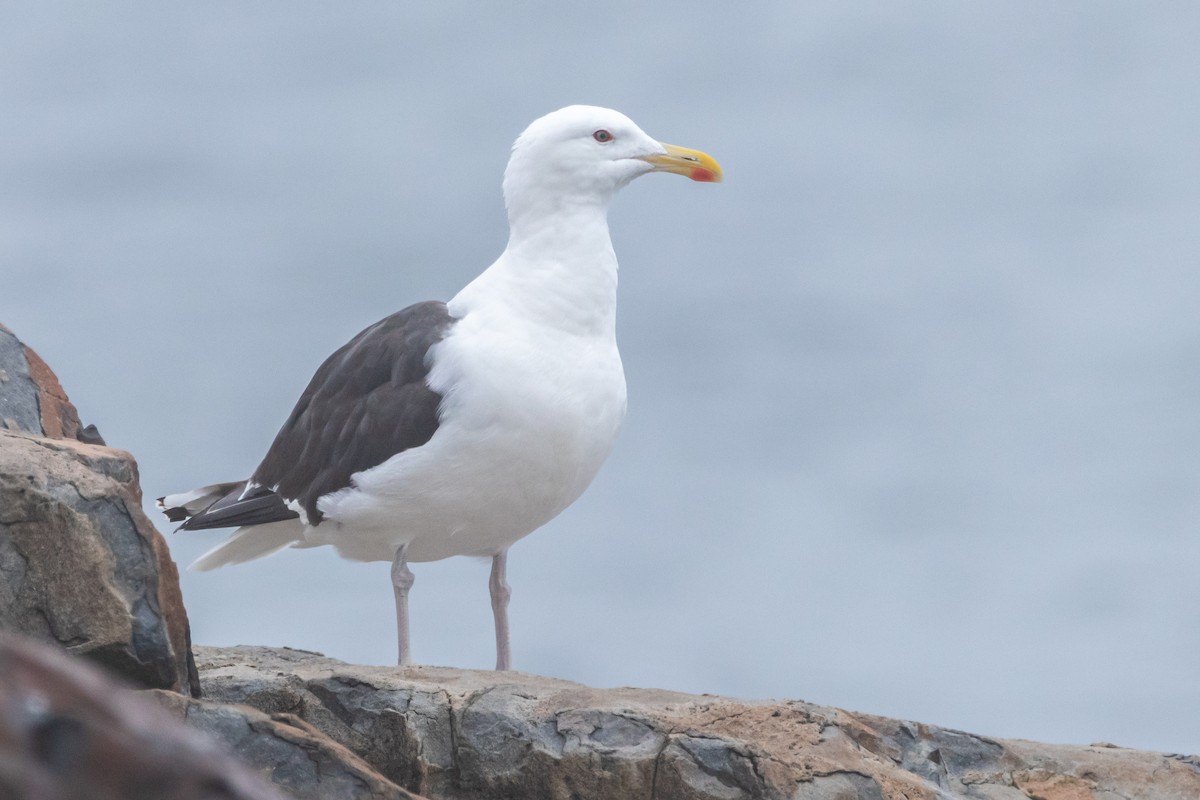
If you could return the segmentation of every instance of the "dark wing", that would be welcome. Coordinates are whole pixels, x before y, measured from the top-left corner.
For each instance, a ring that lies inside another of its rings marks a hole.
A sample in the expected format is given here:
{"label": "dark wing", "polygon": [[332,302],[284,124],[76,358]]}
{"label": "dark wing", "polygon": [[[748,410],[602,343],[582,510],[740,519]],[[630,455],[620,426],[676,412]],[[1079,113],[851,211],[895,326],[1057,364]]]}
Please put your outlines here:
{"label": "dark wing", "polygon": [[211,486],[192,492],[184,505],[170,506],[165,503],[171,498],[159,498],[159,506],[171,522],[184,521],[177,530],[198,530],[260,524],[298,518],[299,514],[287,507],[284,500],[275,493],[263,487],[256,487],[244,493],[247,481],[239,481]]}
{"label": "dark wing", "polygon": [[[439,425],[437,410],[442,396],[428,387],[425,380],[430,370],[425,360],[430,347],[443,338],[454,321],[443,302],[429,301],[408,307],[365,329],[332,355],[319,368],[251,479],[251,483],[287,500],[298,500],[306,512],[309,525],[317,525],[323,517],[316,504],[319,497],[350,485],[351,475],[378,465],[397,453],[427,443]],[[248,523],[228,520],[225,525]]]}

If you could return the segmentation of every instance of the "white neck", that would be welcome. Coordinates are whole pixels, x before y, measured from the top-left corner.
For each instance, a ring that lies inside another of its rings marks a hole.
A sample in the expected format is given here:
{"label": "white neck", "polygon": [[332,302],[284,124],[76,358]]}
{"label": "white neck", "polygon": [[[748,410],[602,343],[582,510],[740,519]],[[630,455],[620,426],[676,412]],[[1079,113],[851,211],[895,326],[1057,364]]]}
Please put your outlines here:
{"label": "white neck", "polygon": [[617,264],[607,226],[607,198],[602,202],[579,202],[563,204],[553,209],[527,207],[515,211],[510,207],[510,236],[506,249],[496,262],[464,289],[450,303],[450,312],[456,316],[487,308],[510,313],[521,320],[550,327],[562,333],[615,339]]}

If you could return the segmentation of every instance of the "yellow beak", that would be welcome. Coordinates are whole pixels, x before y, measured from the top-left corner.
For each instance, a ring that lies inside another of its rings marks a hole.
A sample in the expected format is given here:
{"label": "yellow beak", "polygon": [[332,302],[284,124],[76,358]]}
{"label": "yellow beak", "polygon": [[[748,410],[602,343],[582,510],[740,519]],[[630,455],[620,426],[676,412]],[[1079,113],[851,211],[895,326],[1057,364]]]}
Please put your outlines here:
{"label": "yellow beak", "polygon": [[723,174],[720,165],[709,155],[700,151],[663,143],[666,154],[638,157],[642,160],[654,165],[654,172],[669,172],[686,176],[695,181],[706,182],[722,182]]}

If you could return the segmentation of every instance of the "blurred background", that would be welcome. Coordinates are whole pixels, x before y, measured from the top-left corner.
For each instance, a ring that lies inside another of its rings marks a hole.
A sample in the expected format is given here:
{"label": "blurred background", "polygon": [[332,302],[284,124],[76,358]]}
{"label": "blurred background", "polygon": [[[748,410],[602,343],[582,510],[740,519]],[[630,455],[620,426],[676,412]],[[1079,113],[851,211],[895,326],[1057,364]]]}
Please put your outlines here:
{"label": "blurred background", "polygon": [[[146,497],[249,475],[321,359],[366,325],[414,301],[450,297],[501,252],[507,234],[499,186],[510,143],[531,119],[570,102],[618,107],[658,139],[710,151],[727,170],[720,187],[650,175],[619,196],[610,219],[622,268],[619,333],[630,389],[629,417],[609,464],[575,507],[512,549],[514,653],[518,668],[602,686],[639,685],[749,697],[790,697],[1009,737],[1200,752],[1200,269],[1200,6],[1190,3],[628,3],[76,3],[6,4],[0,26],[0,318],[53,366],[87,422],[139,458]],[[351,564],[322,548],[182,578],[195,642],[290,645],[357,662],[388,664],[394,657],[393,605],[387,564]],[[459,559],[415,566],[413,641],[418,662],[485,668],[494,662],[486,562]],[[215,532],[169,537],[181,567],[218,542]]]}

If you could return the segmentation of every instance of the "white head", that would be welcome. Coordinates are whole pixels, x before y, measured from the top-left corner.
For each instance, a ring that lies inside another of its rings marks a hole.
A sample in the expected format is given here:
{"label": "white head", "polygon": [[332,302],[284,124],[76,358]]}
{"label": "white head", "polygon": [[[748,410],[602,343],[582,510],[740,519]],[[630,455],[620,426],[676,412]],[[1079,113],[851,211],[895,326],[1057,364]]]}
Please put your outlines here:
{"label": "white head", "polygon": [[647,135],[629,118],[614,110],[593,106],[573,105],[534,120],[516,140],[504,177],[504,195],[511,222],[527,213],[550,214],[560,209],[586,205],[606,206],[615,192],[638,176],[655,171],[675,172],[699,181],[721,181],[720,165],[704,153],[661,143]]}

